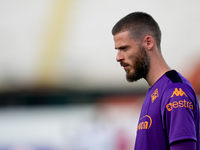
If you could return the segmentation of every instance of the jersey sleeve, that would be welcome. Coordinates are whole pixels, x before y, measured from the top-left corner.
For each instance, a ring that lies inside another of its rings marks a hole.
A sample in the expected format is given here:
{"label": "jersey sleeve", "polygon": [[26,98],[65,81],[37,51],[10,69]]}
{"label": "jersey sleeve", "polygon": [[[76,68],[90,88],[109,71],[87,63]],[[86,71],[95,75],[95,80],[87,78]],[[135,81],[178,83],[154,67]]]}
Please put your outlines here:
{"label": "jersey sleeve", "polygon": [[177,141],[182,140],[188,139],[197,141],[196,140],[196,132],[194,115],[196,110],[194,106],[196,105],[194,100],[195,98],[193,90],[187,85],[180,83],[175,83],[171,85],[164,91],[162,99],[162,104],[161,108],[162,114],[163,127],[165,130],[168,137],[169,141],[170,144]]}

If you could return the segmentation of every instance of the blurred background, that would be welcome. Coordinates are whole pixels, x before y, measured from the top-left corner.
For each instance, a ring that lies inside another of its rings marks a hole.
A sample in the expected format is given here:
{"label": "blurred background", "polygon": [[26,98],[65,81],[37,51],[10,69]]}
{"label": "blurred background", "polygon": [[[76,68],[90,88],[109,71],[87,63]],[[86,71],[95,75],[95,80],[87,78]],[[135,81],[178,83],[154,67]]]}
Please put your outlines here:
{"label": "blurred background", "polygon": [[125,78],[125,72],[115,60],[116,52],[112,35],[111,30],[115,23],[124,16],[134,11],[143,11],[152,15],[160,26],[162,33],[162,41],[161,45],[163,55],[170,67],[177,70],[190,80],[198,96],[200,95],[200,49],[199,34],[200,18],[198,17],[200,13],[199,5],[200,1],[196,0],[187,1],[175,0],[174,1],[144,0],[139,1],[133,0],[100,0],[0,0],[0,150],[129,150],[133,148],[136,132],[137,123],[139,116],[140,110],[148,88],[146,81],[142,80],[135,83],[128,83]]}

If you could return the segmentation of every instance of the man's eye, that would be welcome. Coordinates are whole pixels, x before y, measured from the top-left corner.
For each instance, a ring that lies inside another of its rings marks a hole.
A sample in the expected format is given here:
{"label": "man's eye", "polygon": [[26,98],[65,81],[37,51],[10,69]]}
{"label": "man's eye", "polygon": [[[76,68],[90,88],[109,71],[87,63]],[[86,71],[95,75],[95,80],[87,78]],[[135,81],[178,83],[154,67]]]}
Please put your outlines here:
{"label": "man's eye", "polygon": [[119,47],[119,48],[115,50],[125,51],[128,50],[128,47]]}
{"label": "man's eye", "polygon": [[124,47],[120,50],[126,51],[127,49],[127,47]]}

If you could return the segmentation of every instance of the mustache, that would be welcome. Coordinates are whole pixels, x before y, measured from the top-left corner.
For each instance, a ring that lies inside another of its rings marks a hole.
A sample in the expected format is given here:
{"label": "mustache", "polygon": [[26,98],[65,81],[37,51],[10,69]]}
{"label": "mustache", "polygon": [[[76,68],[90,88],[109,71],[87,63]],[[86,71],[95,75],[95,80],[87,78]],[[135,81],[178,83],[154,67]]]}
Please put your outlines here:
{"label": "mustache", "polygon": [[130,65],[128,63],[120,62],[120,65],[124,67]]}

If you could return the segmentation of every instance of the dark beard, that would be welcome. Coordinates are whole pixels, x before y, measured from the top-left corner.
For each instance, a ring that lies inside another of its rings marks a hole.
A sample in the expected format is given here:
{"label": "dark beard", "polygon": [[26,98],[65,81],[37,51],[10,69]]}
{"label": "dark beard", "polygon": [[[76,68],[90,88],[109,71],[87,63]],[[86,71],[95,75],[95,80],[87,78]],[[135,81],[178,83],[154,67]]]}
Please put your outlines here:
{"label": "dark beard", "polygon": [[142,78],[146,78],[147,75],[149,71],[150,65],[150,61],[149,57],[146,52],[144,48],[145,47],[140,47],[137,58],[134,60],[132,60],[134,69],[134,72],[132,73],[128,73],[127,71],[126,77],[127,81],[132,82],[136,81]]}

